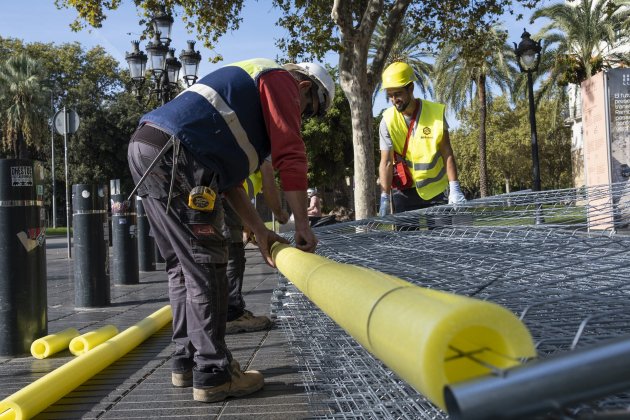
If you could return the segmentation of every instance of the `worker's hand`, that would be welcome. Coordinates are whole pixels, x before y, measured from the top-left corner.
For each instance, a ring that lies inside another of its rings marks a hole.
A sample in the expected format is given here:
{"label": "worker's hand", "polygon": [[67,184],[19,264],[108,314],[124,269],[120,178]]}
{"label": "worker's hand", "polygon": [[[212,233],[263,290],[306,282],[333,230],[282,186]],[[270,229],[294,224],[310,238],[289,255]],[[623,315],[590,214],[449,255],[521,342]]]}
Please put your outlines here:
{"label": "worker's hand", "polygon": [[380,197],[379,214],[381,217],[391,213],[391,209],[390,196],[388,193],[382,192]]}
{"label": "worker's hand", "polygon": [[273,243],[278,242],[288,244],[289,242],[284,238],[278,235],[274,232],[268,229],[264,229],[259,232],[255,233],[252,239],[252,243],[256,244],[259,248],[261,254],[267,263],[272,267],[276,267],[271,256],[271,247]]}
{"label": "worker's hand", "polygon": [[458,181],[449,181],[449,195],[448,200],[449,204],[462,204],[466,203],[466,199],[464,195],[461,190],[460,185]]}
{"label": "worker's hand", "polygon": [[318,241],[316,236],[310,227],[311,226],[307,226],[303,228],[296,228],[294,236],[296,247],[297,248],[303,251],[311,253],[315,251]]}
{"label": "worker's hand", "polygon": [[289,219],[289,215],[287,211],[286,210],[281,208],[280,211],[274,211],[273,213],[277,221],[281,224],[285,224],[287,223]]}
{"label": "worker's hand", "polygon": [[243,226],[242,236],[243,242],[245,245],[249,243],[253,239],[252,237],[253,235],[251,231],[247,226]]}

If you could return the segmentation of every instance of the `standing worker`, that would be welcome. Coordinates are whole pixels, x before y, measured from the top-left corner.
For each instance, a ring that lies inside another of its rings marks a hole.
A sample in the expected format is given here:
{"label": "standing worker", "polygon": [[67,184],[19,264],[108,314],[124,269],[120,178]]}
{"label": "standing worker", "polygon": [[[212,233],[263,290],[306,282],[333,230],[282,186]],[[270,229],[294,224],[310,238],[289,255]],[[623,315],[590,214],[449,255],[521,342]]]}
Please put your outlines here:
{"label": "standing worker", "polygon": [[[394,213],[424,208],[445,203],[444,193],[449,186],[448,204],[458,204],[466,201],[459,184],[455,159],[449,139],[448,126],[445,120],[445,105],[415,98],[413,94],[414,83],[417,79],[410,65],[400,62],[394,62],[385,69],[382,76],[382,86],[393,106],[384,111],[382,120],[379,127],[381,156],[379,168],[379,179],[382,191],[380,203],[379,214],[383,216],[390,213],[390,193],[392,197]],[[396,178],[395,189],[392,194],[392,184],[395,170],[403,176]]]}
{"label": "standing worker", "polygon": [[[246,304],[242,292],[246,260],[245,255],[245,246],[244,227],[241,219],[228,203],[224,200],[225,210],[226,234],[231,240],[228,252],[228,261],[226,273],[228,282],[228,304],[226,334],[258,331],[268,329],[272,323],[271,319],[264,315],[255,315],[250,311],[246,309]],[[279,223],[284,224],[289,220],[289,214],[282,207],[281,197],[275,182],[273,168],[270,160],[265,159],[261,165],[259,170],[247,178],[242,185],[251,201],[261,192],[267,205],[271,210]]]}
{"label": "standing worker", "polygon": [[231,396],[243,396],[259,390],[264,384],[262,373],[255,371],[242,372],[226,346],[225,337],[228,290],[226,271],[228,238],[224,238],[224,213],[219,194],[223,194],[237,213],[254,234],[262,256],[269,265],[274,266],[269,250],[273,242],[287,242],[264,225],[242,187],[243,180],[257,170],[265,157],[271,154],[274,167],[279,171],[286,198],[295,217],[294,237],[297,248],[307,252],[315,251],[317,240],[309,225],[306,211],[307,165],[306,155],[300,131],[301,119],[325,114],[334,96],[334,83],[325,68],[313,63],[288,64],[283,68],[270,59],[252,59],[225,66],[202,78],[171,101],[144,115],[129,144],[128,161],[138,194],[142,197],[157,245],[165,260],[169,279],[169,297],[173,313],[173,340],[175,344],[172,372],[173,386],[193,387],[193,400],[205,402],[220,401]]}

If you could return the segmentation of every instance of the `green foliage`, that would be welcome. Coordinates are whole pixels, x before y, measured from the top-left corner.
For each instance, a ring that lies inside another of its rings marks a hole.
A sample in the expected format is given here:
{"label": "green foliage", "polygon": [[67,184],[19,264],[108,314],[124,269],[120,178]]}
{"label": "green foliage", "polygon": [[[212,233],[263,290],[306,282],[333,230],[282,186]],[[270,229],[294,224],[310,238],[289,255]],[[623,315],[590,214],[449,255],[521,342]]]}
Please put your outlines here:
{"label": "green foliage", "polygon": [[[372,133],[371,98],[392,47],[403,26],[408,27],[410,33],[418,33],[425,42],[440,46],[448,41],[466,42],[474,35],[490,28],[502,13],[512,7],[513,0],[490,0],[481,2],[465,0],[386,0],[382,1],[320,0],[273,0],[272,5],[282,10],[282,16],[277,24],[287,30],[287,35],[276,41],[292,61],[313,57],[320,60],[329,51],[339,52],[340,85],[349,101],[353,128],[355,203],[357,218],[371,217],[376,207],[373,184],[375,174]],[[231,1],[207,0],[164,0],[167,12],[180,13],[190,27],[196,26],[198,36],[210,49],[226,31],[237,29],[240,23],[239,15],[243,4],[242,0]],[[79,15],[78,24],[85,22],[97,28],[105,17],[104,11],[116,9],[123,0],[55,0],[58,6],[75,8]],[[134,0],[135,7],[143,9],[147,17],[159,10],[160,2],[156,0]],[[380,44],[374,47],[373,59],[369,58],[370,41],[379,21],[385,24]],[[529,7],[534,7],[540,0],[516,0]]]}
{"label": "green foliage", "polygon": [[[147,28],[145,32],[151,34],[152,30],[150,23],[151,17],[159,11],[163,5],[166,11],[182,18],[188,31],[196,30],[197,38],[203,41],[205,46],[211,50],[215,47],[220,37],[228,31],[237,30],[242,20],[239,16],[243,7],[243,0],[233,0],[229,1],[219,0],[133,0],[136,7],[142,11],[144,17],[138,23]],[[57,8],[74,8],[78,14],[77,19],[70,25],[73,30],[78,31],[87,25],[97,28],[101,27],[105,19],[107,10],[116,10],[123,0],[54,0]],[[219,55],[210,58],[215,63],[223,58]]]}
{"label": "green foliage", "polygon": [[[54,112],[66,107],[75,109],[80,119],[79,131],[67,137],[69,184],[84,183],[108,184],[110,179],[121,179],[124,189],[130,191],[132,183],[128,170],[126,155],[128,141],[135,128],[140,117],[146,111],[125,88],[123,77],[127,75],[127,71],[120,71],[116,60],[99,47],[86,51],[77,43],[59,45],[40,43],[25,44],[18,40],[0,38],[0,48],[8,51],[8,56],[18,56],[24,52],[42,62],[46,77],[42,79],[45,86],[45,102],[38,109],[38,116],[44,126],[32,144],[42,145],[31,156],[36,159],[43,161],[49,178],[52,167],[51,128],[48,123]],[[56,193],[58,202],[65,202],[64,144],[62,135],[54,134],[54,140]],[[48,188],[45,192],[46,202],[50,203],[52,193]],[[6,126],[6,118],[0,118],[0,126]],[[0,101],[0,112],[5,106]],[[63,209],[64,205],[59,204],[58,210]]]}
{"label": "green foliage", "polygon": [[41,118],[42,110],[45,104],[46,92],[42,87],[47,75],[41,63],[24,52],[10,56],[6,61],[0,63],[0,117],[2,121],[2,143],[12,158],[27,158],[31,156],[26,147],[30,146],[36,150],[41,146],[40,133],[46,130],[46,118]]}
{"label": "green foliage", "polygon": [[[431,78],[434,69],[432,64],[427,61],[435,59],[435,54],[430,51],[424,39],[419,33],[411,31],[408,25],[403,25],[403,29],[398,36],[389,52],[385,67],[394,62],[404,62],[410,65],[413,69],[417,79],[416,84],[419,88],[419,92],[426,98],[433,96],[433,90]],[[382,43],[386,35],[386,26],[381,20],[377,25],[374,35],[371,39],[369,57],[373,58],[376,56],[378,48]],[[373,96],[373,100],[378,93],[382,82],[379,79]]]}
{"label": "green foliage", "polygon": [[[508,192],[532,188],[531,134],[529,120],[528,101],[519,101],[513,109],[504,95],[489,103],[487,127],[488,181],[490,195]],[[572,186],[570,148],[570,130],[563,126],[561,118],[555,113],[553,101],[542,101],[536,114],[539,155],[542,189],[568,188]],[[473,196],[479,196],[478,181],[478,173],[475,169],[478,156],[477,139],[479,130],[478,119],[478,106],[463,110],[459,115],[462,125],[451,133],[451,141],[457,160],[461,186]]]}
{"label": "green foliage", "polygon": [[615,47],[627,43],[630,39],[628,31],[630,16],[630,2],[626,0],[578,0],[567,3],[563,2],[537,9],[532,16],[532,21],[542,17],[551,20],[536,36],[537,39],[543,39],[549,45],[545,52],[549,59],[549,64],[541,67],[542,72],[550,74],[547,83],[565,86],[569,83],[579,84],[602,69],[621,64],[630,65],[629,57],[613,52]]}
{"label": "green foliage", "polygon": [[487,118],[486,112],[487,96],[491,96],[491,86],[496,86],[504,93],[509,90],[510,83],[514,78],[515,71],[509,60],[514,55],[510,47],[505,43],[506,33],[498,27],[493,27],[489,30],[482,30],[474,31],[473,40],[460,40],[446,43],[438,56],[435,67],[436,75],[435,87],[438,99],[450,105],[455,112],[462,111],[466,105],[476,102],[479,111],[478,162],[479,174],[478,178],[480,195],[484,198],[488,193],[488,183],[486,126]]}
{"label": "green foliage", "polygon": [[[342,203],[344,206],[348,206],[349,193],[346,178],[352,175],[353,150],[352,145],[352,128],[348,101],[338,88],[331,108],[325,117],[309,119],[304,123],[302,132],[306,147],[309,165],[309,185],[315,186],[321,191],[333,192],[334,201]],[[331,208],[334,203],[325,202],[326,208]]]}

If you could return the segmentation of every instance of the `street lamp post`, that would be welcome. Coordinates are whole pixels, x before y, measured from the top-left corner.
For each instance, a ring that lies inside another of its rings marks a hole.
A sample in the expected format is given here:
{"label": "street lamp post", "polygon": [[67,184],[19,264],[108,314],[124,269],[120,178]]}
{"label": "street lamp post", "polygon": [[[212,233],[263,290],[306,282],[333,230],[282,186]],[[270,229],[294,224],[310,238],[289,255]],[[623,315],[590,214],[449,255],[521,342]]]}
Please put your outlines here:
{"label": "street lamp post", "polygon": [[514,46],[518,64],[521,71],[527,73],[529,104],[529,116],[531,131],[531,142],[533,173],[533,191],[541,191],[541,185],[539,163],[537,135],[534,98],[533,93],[533,80],[532,73],[537,71],[540,62],[542,46],[540,41],[537,42],[532,40],[528,32],[525,29],[521,37],[521,41],[517,46],[514,42]]}
{"label": "street lamp post", "polygon": [[166,12],[163,5],[161,11],[152,18],[153,30],[153,39],[147,43],[146,49],[147,53],[142,52],[139,47],[140,41],[132,41],[132,52],[125,55],[129,66],[131,78],[137,98],[141,99],[141,89],[148,77],[153,83],[150,93],[156,95],[157,99],[163,104],[169,101],[172,97],[178,84],[179,74],[183,64],[184,73],[183,77],[188,87],[196,82],[198,67],[201,57],[200,53],[194,50],[195,41],[188,41],[188,49],[181,52],[180,57],[181,63],[175,56],[175,49],[170,48],[172,24],[174,20],[172,16]]}

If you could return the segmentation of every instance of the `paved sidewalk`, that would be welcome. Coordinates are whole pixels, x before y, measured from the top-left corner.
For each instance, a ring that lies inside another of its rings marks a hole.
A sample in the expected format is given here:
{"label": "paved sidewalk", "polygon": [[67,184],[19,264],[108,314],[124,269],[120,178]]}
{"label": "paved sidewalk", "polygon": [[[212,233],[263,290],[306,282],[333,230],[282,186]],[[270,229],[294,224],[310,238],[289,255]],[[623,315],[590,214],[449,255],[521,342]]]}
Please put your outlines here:
{"label": "paved sidewalk", "polygon": [[[212,404],[199,403],[192,400],[192,389],[177,389],[170,385],[170,359],[174,348],[170,341],[171,329],[170,324],[138,347],[92,378],[37,416],[38,419],[108,418],[133,419],[179,418],[296,419],[308,417],[308,401],[295,359],[287,345],[284,333],[276,326],[268,331],[230,335],[225,340],[242,367],[261,371],[265,377],[265,389],[250,396]],[[158,264],[158,271],[141,273],[139,285],[111,285],[111,305],[103,309],[74,310],[73,261],[67,259],[66,238],[47,238],[47,261],[49,334],[75,326],[82,334],[111,323],[122,331],[164,306],[168,304],[166,275],[163,270],[163,264]],[[0,359],[0,400],[8,396],[74,358],[67,350],[40,361],[30,356]],[[248,309],[257,314],[269,314],[271,294],[278,281],[277,272],[264,264],[257,249],[248,247],[246,251],[247,265],[243,290]]]}

